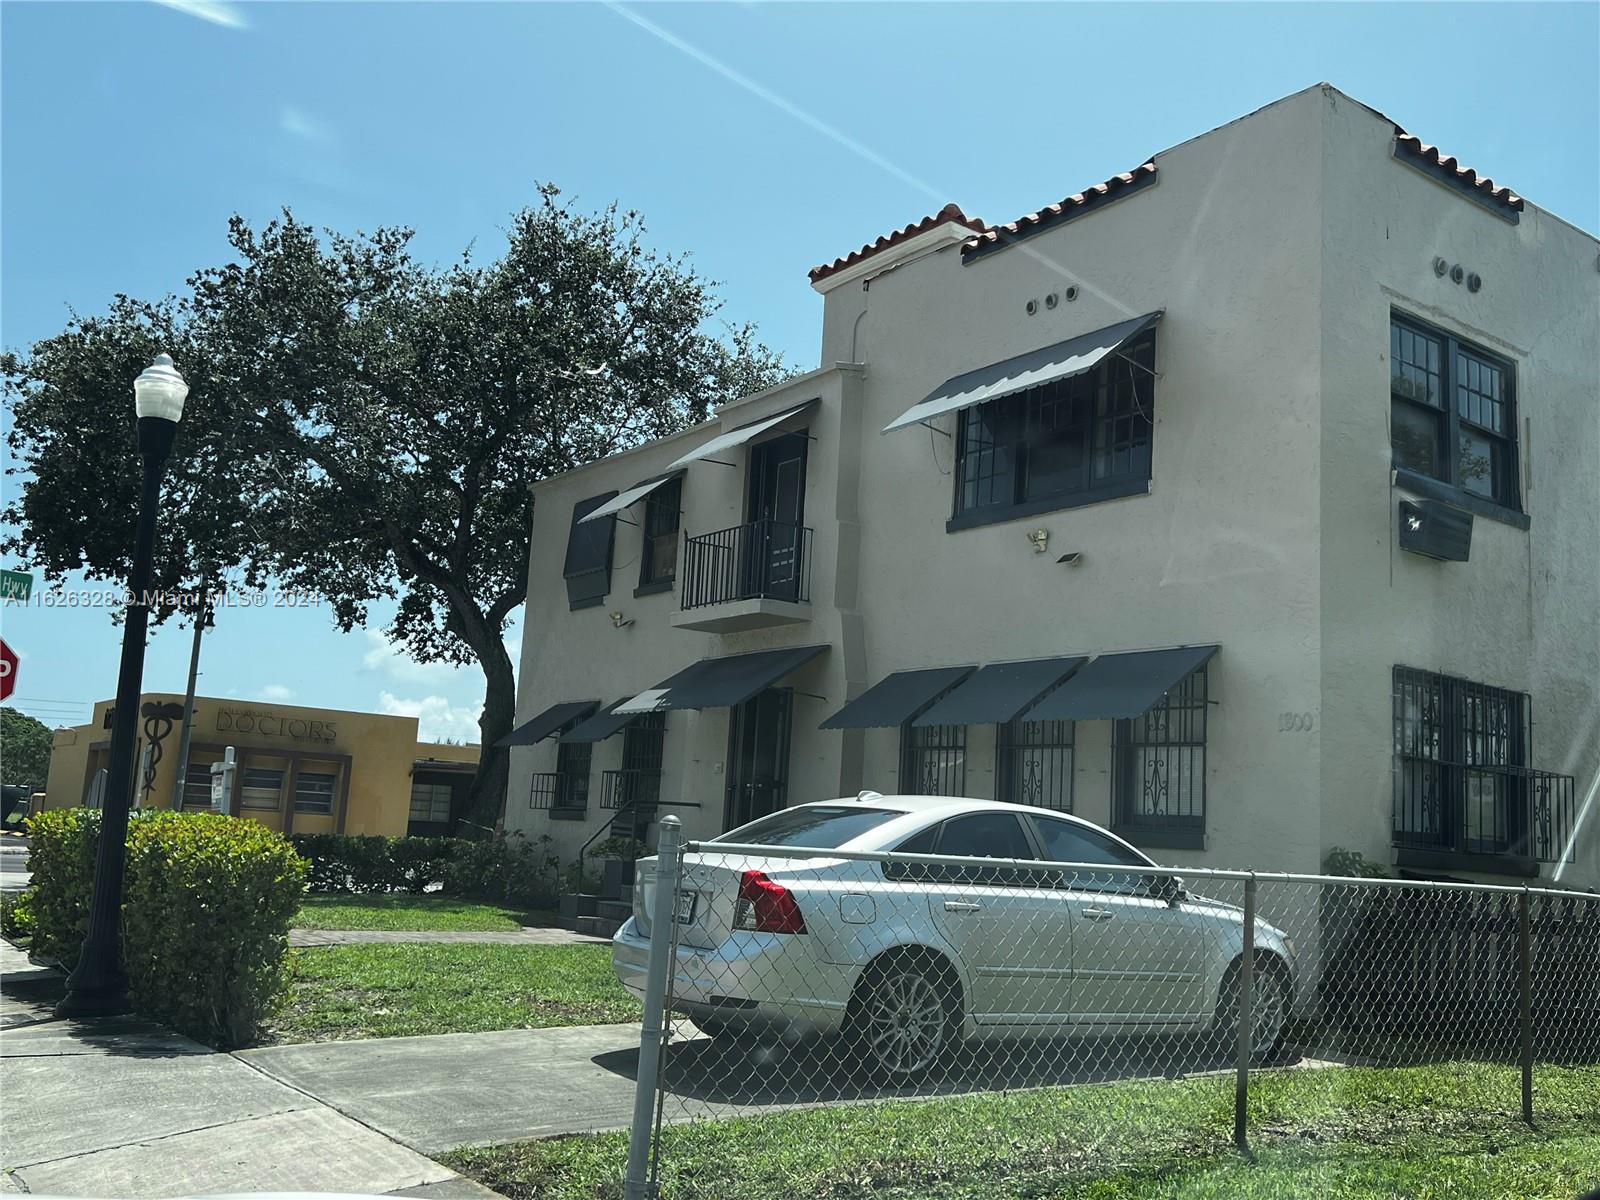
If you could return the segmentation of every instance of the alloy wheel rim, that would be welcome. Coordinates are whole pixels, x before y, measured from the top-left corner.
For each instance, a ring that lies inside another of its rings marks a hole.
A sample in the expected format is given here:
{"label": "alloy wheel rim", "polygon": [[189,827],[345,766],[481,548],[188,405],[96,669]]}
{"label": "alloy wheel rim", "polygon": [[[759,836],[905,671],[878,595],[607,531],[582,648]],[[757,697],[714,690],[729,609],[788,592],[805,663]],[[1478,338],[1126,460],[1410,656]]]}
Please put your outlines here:
{"label": "alloy wheel rim", "polygon": [[1258,1050],[1268,1050],[1275,1044],[1284,1022],[1282,993],[1276,981],[1261,973],[1252,979],[1252,1030],[1253,1046]]}
{"label": "alloy wheel rim", "polygon": [[869,1044],[875,1056],[891,1073],[906,1074],[924,1069],[934,1061],[944,1041],[946,1018],[943,1000],[934,984],[920,973],[908,972],[885,977],[873,991],[866,1010],[866,1026]]}

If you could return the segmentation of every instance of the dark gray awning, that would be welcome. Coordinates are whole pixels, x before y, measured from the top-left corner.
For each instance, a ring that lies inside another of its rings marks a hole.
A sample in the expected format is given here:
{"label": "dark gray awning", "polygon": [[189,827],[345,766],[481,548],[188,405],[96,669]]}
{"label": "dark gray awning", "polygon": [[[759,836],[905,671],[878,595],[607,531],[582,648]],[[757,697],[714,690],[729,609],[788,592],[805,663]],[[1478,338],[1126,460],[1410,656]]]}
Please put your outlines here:
{"label": "dark gray awning", "polygon": [[1218,645],[1202,645],[1170,649],[1098,655],[1058,689],[1047,695],[1025,715],[1027,720],[1064,720],[1133,719],[1146,713],[1171,689],[1206,662],[1218,651]]}
{"label": "dark gray awning", "polygon": [[1103,358],[1155,325],[1163,314],[1160,310],[953,377],[884,428],[884,432],[927,421],[937,416],[1091,371]]}
{"label": "dark gray awning", "polygon": [[984,666],[911,723],[916,726],[951,725],[971,725],[1008,722],[1032,706],[1044,694],[1088,660],[1084,656],[996,663]]}
{"label": "dark gray awning", "polygon": [[973,666],[955,666],[893,672],[821,723],[820,729],[876,728],[902,725],[916,716],[973,672]]}
{"label": "dark gray awning", "polygon": [[615,709],[629,698],[625,697],[606,706],[562,735],[558,740],[563,743],[591,743],[605,740],[624,728],[638,714],[634,713],[617,713]]}
{"label": "dark gray awning", "polygon": [[534,744],[592,713],[599,705],[598,699],[572,702],[562,702],[548,708],[514,730],[496,743],[496,747],[510,747]]}
{"label": "dark gray awning", "polygon": [[614,515],[643,499],[658,488],[681,476],[682,471],[666,473],[643,481],[621,492],[577,520],[575,524],[581,524]]}
{"label": "dark gray awning", "polygon": [[634,714],[672,709],[701,709],[736,705],[767,688],[828,649],[825,644],[753,652],[700,661],[670,677],[659,685],[621,703],[613,710],[618,714]]}
{"label": "dark gray awning", "polygon": [[802,404],[772,416],[725,431],[670,463],[667,470],[674,471],[684,469],[694,462],[705,460],[738,448],[758,436],[810,411],[819,401],[810,400]]}

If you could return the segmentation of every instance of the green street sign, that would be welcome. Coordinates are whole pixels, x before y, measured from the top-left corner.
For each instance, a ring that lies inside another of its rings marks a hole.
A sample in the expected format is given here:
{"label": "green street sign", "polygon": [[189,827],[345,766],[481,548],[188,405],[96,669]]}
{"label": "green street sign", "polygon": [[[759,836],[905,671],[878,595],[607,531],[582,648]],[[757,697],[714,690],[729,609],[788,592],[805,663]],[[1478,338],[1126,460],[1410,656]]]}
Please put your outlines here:
{"label": "green street sign", "polygon": [[0,568],[0,599],[26,601],[30,598],[33,578],[30,573]]}

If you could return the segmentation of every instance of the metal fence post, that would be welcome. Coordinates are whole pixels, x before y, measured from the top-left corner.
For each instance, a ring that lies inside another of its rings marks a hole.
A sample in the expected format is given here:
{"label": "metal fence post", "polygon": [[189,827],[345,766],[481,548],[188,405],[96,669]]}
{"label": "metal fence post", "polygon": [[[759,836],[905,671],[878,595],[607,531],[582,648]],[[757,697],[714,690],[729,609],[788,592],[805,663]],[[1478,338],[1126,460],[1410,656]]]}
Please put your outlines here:
{"label": "metal fence post", "polygon": [[1240,964],[1239,981],[1234,1144],[1240,1152],[1248,1152],[1247,1125],[1247,1111],[1249,1066],[1252,1054],[1254,932],[1257,882],[1253,874],[1244,883],[1243,924],[1243,944]]}
{"label": "metal fence post", "polygon": [[1521,1100],[1523,1120],[1531,1126],[1533,1122],[1533,1041],[1531,963],[1531,919],[1529,894],[1525,886],[1518,900],[1519,983],[1520,1060],[1521,1072]]}
{"label": "metal fence post", "polygon": [[638,1066],[624,1190],[624,1200],[647,1200],[649,1194],[648,1163],[657,1093],[658,1075],[665,1028],[665,995],[676,914],[676,895],[680,869],[681,823],[676,816],[669,815],[661,819],[650,918],[651,927]]}

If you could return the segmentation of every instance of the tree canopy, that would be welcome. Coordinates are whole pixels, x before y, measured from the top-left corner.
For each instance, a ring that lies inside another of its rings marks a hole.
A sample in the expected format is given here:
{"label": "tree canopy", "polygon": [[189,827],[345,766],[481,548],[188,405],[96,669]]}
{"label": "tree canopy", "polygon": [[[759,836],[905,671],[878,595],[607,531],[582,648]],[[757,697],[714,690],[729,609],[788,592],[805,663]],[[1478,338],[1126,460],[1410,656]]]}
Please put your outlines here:
{"label": "tree canopy", "polygon": [[0,780],[1,784],[26,787],[30,792],[44,789],[47,778],[53,743],[53,734],[47,726],[35,718],[10,707],[0,708]]}
{"label": "tree canopy", "polygon": [[75,317],[62,332],[0,362],[15,407],[11,444],[26,473],[22,494],[3,514],[19,530],[3,547],[54,579],[73,569],[116,581],[126,577],[136,503],[130,382],[157,351],[171,353],[191,385],[163,508],[156,586],[179,589],[237,568],[254,587],[268,580],[326,598],[339,629],[364,625],[373,602],[393,600],[398,610],[386,633],[417,660],[480,664],[486,679],[481,762],[466,804],[478,824],[489,824],[504,800],[505,753],[493,747],[513,723],[515,681],[502,638],[509,616],[524,602],[534,482],[705,418],[714,406],[776,383],[786,371],[746,324],[713,330],[721,302],[685,259],[648,249],[639,214],[614,207],[586,214],[545,185],[538,203],[512,217],[500,258],[432,267],[414,259],[409,228],[322,235],[289,213],[257,229],[235,215],[228,226],[234,261],[196,272],[183,295],[149,303],[117,296],[103,316]]}

